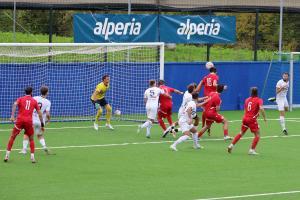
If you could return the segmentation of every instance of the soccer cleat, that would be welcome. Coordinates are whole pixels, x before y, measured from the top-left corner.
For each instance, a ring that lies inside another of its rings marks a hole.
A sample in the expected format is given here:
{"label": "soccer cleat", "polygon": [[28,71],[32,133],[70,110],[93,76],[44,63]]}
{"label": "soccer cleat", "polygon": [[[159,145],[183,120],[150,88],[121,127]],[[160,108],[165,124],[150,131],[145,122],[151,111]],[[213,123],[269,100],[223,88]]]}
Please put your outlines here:
{"label": "soccer cleat", "polygon": [[211,128],[207,129],[208,136],[211,136],[211,129],[209,129]]}
{"label": "soccer cleat", "polygon": [[227,136],[224,136],[224,140],[227,141],[228,140],[232,140],[232,136],[231,138],[228,134]]}
{"label": "soccer cleat", "polygon": [[165,138],[169,132],[171,132],[174,127],[175,126],[169,126],[163,133],[162,138]]}
{"label": "soccer cleat", "polygon": [[250,149],[248,153],[250,155],[259,155],[254,149]]}
{"label": "soccer cleat", "polygon": [[139,125],[138,124],[137,133],[140,133],[141,131],[141,125]]}
{"label": "soccer cleat", "polygon": [[176,147],[177,146],[171,145],[170,144],[170,149],[174,151],[178,151]]}
{"label": "soccer cleat", "polygon": [[204,149],[204,147],[199,144],[195,145],[193,145],[193,148],[196,149]]}
{"label": "soccer cleat", "polygon": [[4,162],[8,162],[9,158],[9,156],[7,154],[4,159]]}
{"label": "soccer cleat", "polygon": [[148,139],[152,138],[150,136],[146,136],[147,140]]}
{"label": "soccer cleat", "polygon": [[114,130],[113,126],[111,124],[107,124],[106,122],[106,127],[111,130]]}
{"label": "soccer cleat", "polygon": [[35,158],[32,158],[30,159],[33,164],[37,163],[36,162]]}
{"label": "soccer cleat", "polygon": [[229,145],[227,149],[228,153],[232,153],[233,147],[232,143],[231,145]]}
{"label": "soccer cleat", "polygon": [[288,135],[288,133],[286,129],[284,129],[283,132],[284,135]]}
{"label": "soccer cleat", "polygon": [[175,137],[176,139],[176,134],[178,131],[178,129],[173,129],[172,128],[171,133],[174,139]]}
{"label": "soccer cleat", "polygon": [[274,102],[276,101],[276,97],[271,97],[267,99],[269,100],[267,101]]}
{"label": "soccer cleat", "polygon": [[24,156],[27,152],[27,151],[23,149],[18,153],[20,154],[24,154]]}
{"label": "soccer cleat", "polygon": [[99,125],[96,123],[94,123],[94,129],[98,131],[98,129]]}

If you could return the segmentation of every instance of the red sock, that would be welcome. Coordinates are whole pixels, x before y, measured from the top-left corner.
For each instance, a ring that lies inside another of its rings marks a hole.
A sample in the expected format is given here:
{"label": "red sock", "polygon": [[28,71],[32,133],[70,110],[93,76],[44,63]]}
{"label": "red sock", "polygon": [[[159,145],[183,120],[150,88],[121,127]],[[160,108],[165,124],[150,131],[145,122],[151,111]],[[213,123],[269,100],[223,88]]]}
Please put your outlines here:
{"label": "red sock", "polygon": [[236,135],[232,142],[233,146],[234,145],[239,141],[242,136],[240,133]]}
{"label": "red sock", "polygon": [[166,130],[166,126],[163,120],[161,115],[160,114],[159,112],[158,114],[158,121],[160,125],[163,130]]}
{"label": "red sock", "polygon": [[7,147],[7,151],[11,151],[13,145],[16,137],[20,132],[22,130],[19,130],[15,128],[13,128],[9,141]]}
{"label": "red sock", "polygon": [[205,125],[206,118],[205,117],[202,113],[202,127],[206,126]]}
{"label": "red sock", "polygon": [[30,139],[30,149],[31,153],[34,153],[35,151],[35,146],[33,138],[31,141]]}
{"label": "red sock", "polygon": [[259,136],[255,136],[254,140],[253,138],[251,149],[255,149],[260,139],[260,137]]}
{"label": "red sock", "polygon": [[224,136],[228,136],[228,129],[227,129],[225,130],[224,131]]}
{"label": "red sock", "polygon": [[167,115],[167,119],[170,126],[173,124],[172,120],[172,116],[171,115]]}

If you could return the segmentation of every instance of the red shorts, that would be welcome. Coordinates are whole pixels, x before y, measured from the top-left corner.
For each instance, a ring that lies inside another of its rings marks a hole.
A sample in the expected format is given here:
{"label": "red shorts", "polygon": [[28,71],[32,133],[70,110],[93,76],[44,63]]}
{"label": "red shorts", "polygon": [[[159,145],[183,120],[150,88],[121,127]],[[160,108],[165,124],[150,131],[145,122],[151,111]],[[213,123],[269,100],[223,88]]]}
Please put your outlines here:
{"label": "red shorts", "polygon": [[170,115],[172,115],[172,106],[162,106],[162,104],[159,108],[159,111],[158,112],[161,117],[165,118]]}
{"label": "red shorts", "polygon": [[23,133],[29,136],[33,135],[34,133],[34,131],[32,121],[16,121],[14,128],[18,130],[19,132],[23,129],[26,131]]}
{"label": "red shorts", "polygon": [[241,130],[242,132],[246,132],[248,129],[249,128],[252,133],[256,133],[260,129],[257,121],[255,118],[248,118],[244,117],[242,123]]}
{"label": "red shorts", "polygon": [[218,113],[214,111],[207,111],[209,112],[204,112],[203,114],[206,120],[206,125],[210,127],[214,122],[218,123],[222,123],[224,119],[224,117]]}

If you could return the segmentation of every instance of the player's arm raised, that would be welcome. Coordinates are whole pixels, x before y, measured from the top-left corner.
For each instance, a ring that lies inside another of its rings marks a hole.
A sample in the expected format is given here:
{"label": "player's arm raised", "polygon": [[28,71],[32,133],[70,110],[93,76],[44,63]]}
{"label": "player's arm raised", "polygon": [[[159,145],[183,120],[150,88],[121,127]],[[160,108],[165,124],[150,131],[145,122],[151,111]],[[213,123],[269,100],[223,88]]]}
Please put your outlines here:
{"label": "player's arm raised", "polygon": [[182,95],[185,94],[179,90],[175,89],[174,88],[174,93]]}
{"label": "player's arm raised", "polygon": [[203,98],[199,98],[198,99],[199,102],[199,99],[202,99],[200,101],[204,101],[203,102],[199,103],[197,103],[196,107],[199,108],[204,106],[211,98],[209,97],[201,97]]}
{"label": "player's arm raised", "polygon": [[18,101],[15,101],[12,106],[12,109],[10,121],[14,122],[15,120],[15,114],[18,103]]}
{"label": "player's arm raised", "polygon": [[203,85],[203,80],[201,80],[199,84],[197,86],[195,90],[195,91],[199,93]]}

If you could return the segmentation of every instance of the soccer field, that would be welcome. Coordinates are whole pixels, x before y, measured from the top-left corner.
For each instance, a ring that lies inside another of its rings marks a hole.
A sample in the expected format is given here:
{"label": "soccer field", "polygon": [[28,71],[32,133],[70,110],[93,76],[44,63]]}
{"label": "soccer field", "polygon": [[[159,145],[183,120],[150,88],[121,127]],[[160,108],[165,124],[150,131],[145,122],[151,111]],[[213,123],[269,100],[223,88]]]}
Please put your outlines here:
{"label": "soccer field", "polygon": [[[113,121],[116,130],[112,131],[102,128],[98,132],[93,129],[91,122],[80,122],[50,123],[46,130],[45,136],[47,144],[56,155],[45,155],[43,151],[37,150],[36,154],[37,164],[31,164],[28,153],[26,156],[17,153],[22,144],[20,135],[16,140],[12,154],[8,163],[0,162],[0,198],[4,200],[16,200],[37,199],[58,200],[131,199],[180,199],[184,200],[203,199],[295,199],[300,199],[300,159],[299,155],[300,133],[300,109],[287,113],[287,126],[289,133],[288,137],[282,135],[278,120],[278,111],[267,110],[267,125],[260,121],[261,131],[261,139],[256,150],[261,154],[257,156],[249,156],[247,153],[252,140],[252,135],[249,131],[237,145],[232,154],[228,154],[226,150],[229,143],[222,140],[222,125],[213,124],[211,136],[205,135],[200,142],[205,148],[201,150],[193,150],[191,141],[178,146],[178,152],[170,151],[169,146],[174,139],[170,136],[161,140],[161,129],[156,124],[152,130],[151,139],[145,138],[145,129],[138,135],[136,131],[137,123],[129,122]],[[232,137],[240,130],[242,113],[241,111],[229,111],[221,113],[230,121],[229,132]],[[12,125],[0,125],[0,138],[1,160],[5,154],[4,150],[6,146]],[[38,140],[35,147],[40,147]]]}

